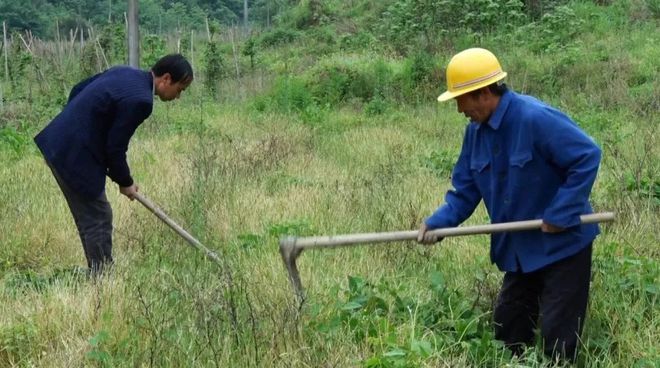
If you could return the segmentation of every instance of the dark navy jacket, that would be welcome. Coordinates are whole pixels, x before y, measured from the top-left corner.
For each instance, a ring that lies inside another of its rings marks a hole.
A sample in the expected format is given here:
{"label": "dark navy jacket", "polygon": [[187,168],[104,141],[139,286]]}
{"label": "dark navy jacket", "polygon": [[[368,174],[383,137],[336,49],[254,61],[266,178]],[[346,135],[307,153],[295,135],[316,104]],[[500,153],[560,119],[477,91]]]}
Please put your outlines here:
{"label": "dark navy jacket", "polygon": [[96,75],[76,85],[71,91],[67,105],[34,139],[46,159],[68,186],[85,197],[96,198],[104,192],[106,175],[122,187],[134,184],[126,158],[129,141],[138,126],[151,114],[153,105],[153,78],[151,72],[141,70],[125,66],[118,66]]}
{"label": "dark navy jacket", "polygon": [[581,225],[579,215],[593,213],[588,200],[600,164],[601,150],[571,119],[561,112],[532,97],[507,91],[502,97],[495,111],[486,124],[470,122],[466,128],[462,149],[452,176],[453,189],[446,194],[444,205],[425,221],[429,228],[454,227],[466,220],[483,199],[492,223],[540,219],[550,224],[566,228],[564,232],[552,234],[535,231],[500,233],[491,235],[491,259],[501,270],[530,272],[577,253],[590,244],[599,232],[597,224]]}

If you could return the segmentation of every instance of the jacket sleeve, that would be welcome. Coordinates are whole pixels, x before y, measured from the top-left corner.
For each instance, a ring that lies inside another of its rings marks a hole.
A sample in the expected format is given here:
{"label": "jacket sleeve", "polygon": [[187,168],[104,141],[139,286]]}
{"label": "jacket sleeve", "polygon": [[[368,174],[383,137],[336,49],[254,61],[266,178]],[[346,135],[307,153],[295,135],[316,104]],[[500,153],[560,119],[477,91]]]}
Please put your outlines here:
{"label": "jacket sleeve", "polygon": [[482,197],[472,176],[470,169],[470,159],[471,145],[468,133],[469,126],[466,130],[460,156],[453,170],[452,179],[452,184],[453,188],[446,193],[445,198],[445,204],[440,206],[432,215],[425,220],[426,225],[431,229],[457,226],[470,217],[481,200]]}
{"label": "jacket sleeve", "polygon": [[548,207],[544,210],[543,221],[553,225],[565,228],[580,225],[580,217],[588,202],[591,191],[596,178],[601,158],[601,150],[592,138],[584,132],[566,115],[555,109],[546,109],[540,118],[536,120],[542,139],[540,147],[549,161],[558,167],[564,174],[565,179]]}
{"label": "jacket sleeve", "polygon": [[106,152],[108,172],[108,176],[119,185],[123,187],[131,186],[133,182],[128,164],[126,158],[126,154],[129,142],[136,129],[151,113],[152,106],[151,101],[137,100],[131,100],[118,103],[117,113],[109,131],[106,143]]}

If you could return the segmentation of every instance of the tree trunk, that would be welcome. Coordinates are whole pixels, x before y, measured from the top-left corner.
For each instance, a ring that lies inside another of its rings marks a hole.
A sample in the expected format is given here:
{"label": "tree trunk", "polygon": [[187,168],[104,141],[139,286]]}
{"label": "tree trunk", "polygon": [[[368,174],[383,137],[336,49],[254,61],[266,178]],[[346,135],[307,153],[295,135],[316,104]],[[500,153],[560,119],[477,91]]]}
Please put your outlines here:
{"label": "tree trunk", "polygon": [[249,27],[248,8],[248,0],[244,0],[243,5],[244,15],[243,13],[244,23],[245,33],[247,34],[249,31]]}
{"label": "tree trunk", "polygon": [[128,25],[128,64],[134,67],[139,68],[139,37],[138,14],[138,0],[128,0],[128,15],[127,19]]}
{"label": "tree trunk", "polygon": [[9,81],[8,57],[8,46],[7,37],[6,26],[6,22],[3,21],[3,39],[4,57],[5,77],[5,81]]}

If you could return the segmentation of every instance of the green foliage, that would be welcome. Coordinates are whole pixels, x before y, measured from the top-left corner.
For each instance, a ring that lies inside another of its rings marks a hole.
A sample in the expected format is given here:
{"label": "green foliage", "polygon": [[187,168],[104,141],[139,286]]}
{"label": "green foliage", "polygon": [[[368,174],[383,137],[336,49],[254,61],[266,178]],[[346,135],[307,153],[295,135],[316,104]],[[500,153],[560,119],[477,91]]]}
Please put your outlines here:
{"label": "green foliage", "polygon": [[506,359],[510,359],[510,353],[498,342],[493,339],[493,333],[487,313],[482,313],[475,303],[468,303],[467,298],[456,291],[448,288],[441,273],[435,272],[430,275],[425,293],[420,293],[417,289],[416,295],[430,294],[430,298],[412,297],[404,285],[395,286],[385,282],[373,284],[360,277],[348,277],[348,289],[344,291],[344,295],[330,311],[326,319],[310,321],[310,326],[325,334],[339,333],[338,329],[350,333],[355,343],[368,345],[374,354],[361,362],[363,367],[415,367],[431,356],[456,349],[466,352],[473,366],[496,365]]}
{"label": "green foliage", "polygon": [[583,27],[584,21],[578,18],[573,9],[568,6],[558,6],[550,12],[544,14],[538,22],[531,23],[520,29],[520,33],[527,36],[525,40],[532,50],[538,51],[555,52],[563,49],[571,45],[572,41],[579,35]]}
{"label": "green foliage", "polygon": [[19,130],[11,126],[8,126],[0,128],[0,152],[7,157],[13,160],[17,160],[33,150],[32,141],[31,137],[27,132]]}
{"label": "green foliage", "polygon": [[250,65],[251,69],[254,69],[255,63],[255,58],[257,54],[258,47],[256,42],[254,38],[251,37],[246,40],[244,45],[241,51],[242,55],[250,58]]}
{"label": "green foliage", "polygon": [[[7,235],[0,252],[0,302],[5,306],[0,334],[0,366],[265,366],[269,365],[395,367],[454,366],[553,366],[536,346],[515,359],[494,339],[490,315],[501,275],[488,262],[487,237],[453,238],[439,249],[402,244],[385,247],[360,247],[304,253],[299,265],[308,300],[301,306],[294,303],[277,250],[278,237],[416,228],[437,202],[451,175],[463,121],[452,103],[438,105],[434,98],[445,88],[443,68],[451,55],[463,47],[484,46],[498,54],[513,89],[532,93],[569,113],[603,147],[603,162],[592,197],[595,209],[617,211],[617,223],[602,226],[594,249],[593,284],[579,367],[651,367],[657,363],[659,274],[656,224],[660,194],[657,141],[658,75],[657,27],[649,0],[610,2],[522,1],[462,1],[446,3],[447,10],[417,1],[437,13],[409,13],[410,31],[405,12],[386,20],[383,11],[416,2],[356,0],[348,2],[331,1],[318,22],[298,8],[301,27],[275,19],[276,29],[254,29],[256,54],[264,69],[230,80],[222,90],[247,92],[233,104],[206,104],[199,88],[191,88],[177,103],[154,107],[154,115],[139,130],[128,154],[138,182],[189,231],[221,255],[221,265],[208,261],[145,211],[118,204],[116,225],[122,252],[113,277],[98,283],[48,270],[54,264],[84,262],[61,196],[33,143],[32,136],[61,110],[69,88],[81,78],[107,67],[95,40],[88,40],[81,59],[76,43],[59,55],[55,43],[32,43],[33,56],[15,38],[8,52],[16,83],[2,80],[3,103],[0,118],[0,226]],[[200,79],[207,81],[207,74],[224,75],[232,45],[218,37],[220,22],[238,20],[242,1],[168,3],[140,0],[146,30],[158,29],[158,14],[170,10],[161,30],[185,35],[208,14],[221,72],[208,69],[204,38],[195,39]],[[275,14],[301,4],[279,0],[249,2]],[[66,0],[82,7],[66,19],[86,19],[88,0]],[[89,25],[107,22],[109,2],[97,2],[102,8]],[[125,3],[112,1],[112,19],[122,22]],[[251,42],[238,37],[246,69]],[[171,51],[177,36],[159,34]],[[486,211],[480,206],[473,221],[486,220]],[[559,28],[563,23],[577,25],[575,34]],[[456,18],[450,26],[439,21],[444,15]],[[192,10],[195,6],[209,12],[202,17]],[[512,21],[500,22],[510,8]],[[183,38],[182,51],[189,51],[188,38]],[[347,284],[336,281],[350,274]],[[259,113],[245,109],[244,101]]]}
{"label": "green foliage", "polygon": [[89,345],[91,346],[91,350],[86,354],[87,359],[103,367],[110,366],[112,359],[110,355],[104,348],[105,343],[109,340],[110,337],[108,332],[105,330],[101,330],[95,335],[89,339]]}
{"label": "green foliage", "polygon": [[415,103],[428,101],[433,99],[440,87],[445,85],[444,78],[444,74],[438,65],[432,55],[425,52],[416,52],[409,56],[405,59],[402,71],[396,77],[395,85],[400,86],[399,92],[400,94],[399,99],[405,101]]}
{"label": "green foliage", "polygon": [[265,33],[261,35],[258,42],[263,47],[273,47],[285,44],[290,43],[297,39],[300,35],[298,31],[293,30],[286,28],[276,28],[271,31]]}
{"label": "green foliage", "polygon": [[98,36],[98,44],[101,50],[102,55],[109,65],[124,64],[127,59],[127,48],[126,41],[127,37],[124,23],[110,23],[102,27]]}
{"label": "green foliage", "polygon": [[147,35],[142,39],[141,48],[141,56],[142,60],[141,64],[148,68],[154,65],[159,59],[165,55],[166,51],[166,45],[164,39],[156,35]]}
{"label": "green foliage", "polygon": [[[92,27],[98,28],[109,22],[118,22],[123,23],[127,5],[126,1],[66,0],[33,0],[24,3],[13,1],[4,1],[0,3],[0,18],[6,20],[10,30],[31,30],[33,34],[43,38],[56,39],[55,30],[57,21],[62,34],[68,35],[69,30]],[[179,1],[139,0],[139,11],[141,28],[150,33],[162,34],[175,29],[193,29],[197,31],[205,31],[205,18],[214,19],[225,25],[231,25],[240,22],[243,17],[243,0],[191,0]],[[293,5],[277,0],[258,0],[249,2],[249,14],[251,24],[267,24],[281,12],[290,9]]]}
{"label": "green foliage", "polygon": [[422,165],[427,168],[432,172],[439,178],[444,179],[450,178],[452,173],[455,162],[457,158],[457,153],[455,152],[444,150],[439,151],[435,151],[431,152],[429,156],[422,158]]}
{"label": "green foliage", "polygon": [[105,69],[105,65],[103,60],[99,53],[96,44],[93,42],[87,42],[84,46],[82,51],[80,54],[80,68],[79,79],[81,80],[91,76]]}
{"label": "green foliage", "polygon": [[654,19],[660,19],[660,0],[645,0],[646,7],[647,7],[651,14]]}
{"label": "green foliage", "polygon": [[220,49],[220,44],[216,41],[207,41],[204,53],[204,66],[205,76],[204,83],[211,96],[217,96],[218,86],[219,81],[225,76],[227,72],[225,64],[225,61]]}
{"label": "green foliage", "polygon": [[372,33],[363,31],[358,31],[357,33],[351,34],[344,34],[340,36],[339,43],[341,50],[350,51],[358,51],[371,50],[378,42],[376,38]]}
{"label": "green foliage", "polygon": [[241,248],[246,250],[257,249],[260,245],[264,243],[264,239],[261,235],[249,233],[245,234],[241,234],[237,236],[237,240]]}
{"label": "green foliage", "polygon": [[319,0],[302,0],[298,5],[293,7],[285,14],[281,15],[280,19],[281,23],[286,24],[297,29],[307,29],[328,23],[333,18],[333,12],[327,1]]}
{"label": "green foliage", "polygon": [[305,82],[298,78],[294,77],[281,77],[275,82],[269,98],[273,107],[280,111],[287,112],[304,111],[308,106],[313,104],[314,100],[309,90],[306,86]]}
{"label": "green foliage", "polygon": [[[44,293],[50,288],[54,288],[58,286],[65,286],[75,288],[80,284],[88,280],[88,270],[75,266],[67,268],[57,268],[49,273],[40,273],[28,268],[20,271],[13,270],[4,275],[4,288],[12,295],[20,295],[32,292]],[[14,265],[14,268],[21,267]]]}
{"label": "green foliage", "polygon": [[39,36],[46,34],[51,28],[53,19],[48,15],[53,13],[53,6],[48,1],[42,0],[34,0],[29,2],[11,1],[4,1],[0,3],[0,19],[7,22],[9,30],[15,30],[19,31],[30,30],[35,34]]}
{"label": "green foliage", "polygon": [[646,198],[653,199],[656,205],[660,205],[660,177],[656,177],[652,178],[645,175],[642,177],[636,177],[630,172],[626,172],[624,177],[625,183],[624,187],[626,191],[634,193],[641,198]]}
{"label": "green foliage", "polygon": [[376,85],[372,73],[366,68],[353,64],[348,63],[344,64],[332,64],[322,65],[311,71],[308,80],[310,91],[315,98],[334,107],[339,104],[355,98],[365,102],[370,100],[374,93]]}
{"label": "green foliage", "polygon": [[388,102],[380,95],[375,95],[367,104],[365,108],[365,112],[367,116],[375,116],[384,114],[388,110],[389,106]]}
{"label": "green foliage", "polygon": [[307,219],[301,219],[297,220],[293,220],[282,223],[277,223],[273,224],[268,227],[268,232],[269,236],[279,239],[280,237],[289,235],[290,236],[304,236],[313,233],[313,227]]}
{"label": "green foliage", "polygon": [[322,55],[329,54],[333,53],[336,49],[337,39],[336,34],[336,30],[331,26],[325,26],[321,27],[316,27],[307,31],[306,34],[306,39],[311,41],[308,44],[313,45],[310,50],[318,55]]}
{"label": "green foliage", "polygon": [[428,52],[433,52],[444,43],[448,36],[464,33],[473,33],[479,36],[484,36],[497,31],[507,31],[520,24],[525,18],[522,11],[523,5],[519,0],[500,1],[496,0],[468,0],[452,1],[448,0],[436,1],[412,0],[394,1],[382,15],[378,29],[399,53],[406,54],[421,48]]}
{"label": "green foliage", "polygon": [[38,332],[37,327],[33,321],[26,319],[22,321],[17,321],[8,326],[0,327],[0,346],[3,346],[0,350],[0,365],[10,366],[22,361],[32,353],[32,349],[38,337]]}
{"label": "green foliage", "polygon": [[11,50],[9,53],[10,56],[8,62],[9,76],[13,87],[17,87],[25,81],[33,66],[33,55],[26,49],[21,41],[18,33],[14,33],[11,38],[15,41],[11,45]]}

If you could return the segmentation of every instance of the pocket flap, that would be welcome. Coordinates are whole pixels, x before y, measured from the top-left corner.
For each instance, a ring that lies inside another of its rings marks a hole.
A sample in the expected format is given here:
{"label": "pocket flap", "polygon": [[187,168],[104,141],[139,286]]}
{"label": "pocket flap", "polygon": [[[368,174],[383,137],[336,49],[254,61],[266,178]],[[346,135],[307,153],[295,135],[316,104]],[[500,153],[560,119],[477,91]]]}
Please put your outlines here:
{"label": "pocket flap", "polygon": [[489,164],[491,162],[487,159],[481,159],[479,160],[472,160],[470,164],[470,168],[471,170],[475,170],[478,172],[482,172]]}
{"label": "pocket flap", "polygon": [[532,160],[532,153],[529,151],[526,151],[522,152],[517,152],[513,154],[510,157],[509,162],[511,166],[515,166],[522,167],[528,162]]}

